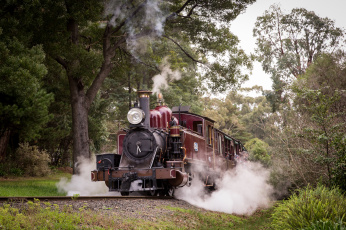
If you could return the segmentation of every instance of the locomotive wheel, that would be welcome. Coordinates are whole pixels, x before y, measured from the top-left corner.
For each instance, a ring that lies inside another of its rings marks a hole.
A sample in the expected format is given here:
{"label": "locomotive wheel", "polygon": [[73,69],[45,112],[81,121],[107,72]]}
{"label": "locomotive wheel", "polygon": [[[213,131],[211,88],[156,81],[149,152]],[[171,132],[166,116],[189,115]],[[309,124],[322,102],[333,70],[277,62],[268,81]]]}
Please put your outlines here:
{"label": "locomotive wheel", "polygon": [[129,192],[121,192],[121,196],[129,196]]}

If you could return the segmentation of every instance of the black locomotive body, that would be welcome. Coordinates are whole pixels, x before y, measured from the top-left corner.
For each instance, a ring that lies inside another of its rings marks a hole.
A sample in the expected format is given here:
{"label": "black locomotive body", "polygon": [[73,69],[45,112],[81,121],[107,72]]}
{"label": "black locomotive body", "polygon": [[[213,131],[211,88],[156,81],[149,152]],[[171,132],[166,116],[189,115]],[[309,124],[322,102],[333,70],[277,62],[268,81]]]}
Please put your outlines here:
{"label": "black locomotive body", "polygon": [[246,155],[246,150],[240,142],[230,137],[213,127],[214,121],[208,118],[187,112],[189,107],[177,107],[172,110],[162,105],[160,100],[156,109],[150,110],[149,105],[150,91],[138,91],[139,103],[127,113],[130,124],[129,129],[118,133],[118,154],[104,154],[96,155],[96,170],[91,172],[92,181],[104,181],[111,191],[117,191],[124,195],[137,191],[146,192],[152,195],[171,195],[176,187],[189,186],[194,175],[198,173],[207,186],[214,186],[214,178],[220,176],[222,172],[235,166],[237,157]]}

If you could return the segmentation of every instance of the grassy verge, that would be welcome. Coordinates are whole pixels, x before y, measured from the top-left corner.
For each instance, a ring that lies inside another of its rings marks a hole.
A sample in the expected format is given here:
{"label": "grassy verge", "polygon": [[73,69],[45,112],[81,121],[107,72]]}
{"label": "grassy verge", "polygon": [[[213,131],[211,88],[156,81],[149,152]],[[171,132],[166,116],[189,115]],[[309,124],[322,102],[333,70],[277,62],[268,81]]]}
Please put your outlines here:
{"label": "grassy verge", "polygon": [[15,196],[65,196],[67,193],[59,193],[55,184],[63,177],[71,178],[71,174],[67,173],[59,172],[55,172],[54,174],[44,177],[37,177],[33,178],[23,177],[18,177],[10,178],[6,179],[0,178],[0,196],[6,197]]}
{"label": "grassy verge", "polygon": [[193,229],[270,229],[270,223],[269,216],[272,210],[262,211],[258,211],[254,216],[248,217],[241,217],[223,213],[207,211],[197,211],[193,210],[169,207],[160,207],[172,210],[174,214],[168,215],[164,218],[150,220],[123,218],[117,217],[117,213],[111,210],[96,211],[88,209],[83,206],[77,210],[70,205],[66,205],[60,206],[56,204],[51,204],[47,202],[41,202],[35,199],[34,203],[30,201],[17,208],[13,207],[8,203],[0,207],[0,228],[9,229],[102,229]]}
{"label": "grassy verge", "polygon": [[257,210],[252,216],[248,217],[243,217],[243,221],[239,223],[236,223],[232,229],[242,229],[251,230],[251,229],[255,230],[266,229],[270,229],[274,230],[276,228],[271,227],[271,219],[270,219],[274,209],[273,207],[268,209]]}
{"label": "grassy verge", "polygon": [[179,229],[224,229],[252,229],[256,230],[263,229],[271,229],[270,224],[271,220],[270,219],[273,209],[269,209],[259,210],[249,217],[245,216],[237,216],[229,214],[217,212],[208,211],[202,212],[192,210],[188,210],[177,208],[165,207],[175,211],[173,221]]}

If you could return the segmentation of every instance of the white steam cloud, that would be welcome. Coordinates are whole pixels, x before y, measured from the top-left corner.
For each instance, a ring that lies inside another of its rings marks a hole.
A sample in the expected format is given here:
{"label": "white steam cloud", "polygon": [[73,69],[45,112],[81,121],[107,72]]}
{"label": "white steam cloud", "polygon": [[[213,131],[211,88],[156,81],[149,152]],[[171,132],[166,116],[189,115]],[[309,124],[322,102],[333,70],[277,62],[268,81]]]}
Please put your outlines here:
{"label": "white steam cloud", "polygon": [[114,196],[116,195],[120,195],[120,193],[110,193],[108,187],[106,186],[104,181],[96,182],[91,182],[91,171],[96,168],[96,163],[95,159],[87,160],[83,159],[85,160],[81,160],[79,165],[80,173],[79,175],[73,175],[70,181],[66,178],[61,178],[59,182],[57,183],[57,187],[59,192],[67,192],[67,196],[72,196],[78,194],[81,196],[100,196],[104,195],[105,196],[110,195]]}
{"label": "white steam cloud", "polygon": [[161,10],[160,5],[161,1],[157,0],[148,0],[144,3],[144,7],[137,12],[136,16],[132,17],[133,13],[138,8],[133,8],[131,1],[121,0],[109,0],[106,5],[104,14],[107,16],[111,16],[109,23],[114,27],[118,26],[122,21],[127,20],[124,26],[128,35],[127,42],[128,48],[133,55],[137,58],[137,53],[144,53],[146,49],[147,44],[156,36],[160,37],[164,31],[164,26],[167,15],[164,11]]}
{"label": "white steam cloud", "polygon": [[259,208],[265,208],[270,206],[273,189],[267,182],[269,177],[269,172],[258,163],[246,162],[247,163],[238,165],[234,170],[225,172],[225,174],[221,180],[216,182],[217,186],[217,190],[211,193],[207,193],[202,181],[196,178],[193,181],[191,187],[184,187],[176,191],[175,197],[186,201],[193,205],[209,210],[241,215],[250,215],[255,212]]}
{"label": "white steam cloud", "polygon": [[104,12],[105,16],[112,15],[111,20],[110,18],[109,23],[114,27],[115,27],[119,24],[117,23],[120,22],[125,18],[127,13],[128,13],[126,4],[122,1],[116,1],[113,0],[106,2]]}
{"label": "white steam cloud", "polygon": [[154,83],[153,82],[153,87],[152,92],[155,93],[160,93],[160,89],[164,89],[168,88],[168,82],[170,82],[174,80],[178,80],[181,79],[181,75],[180,71],[176,70],[173,71],[170,67],[170,64],[168,63],[168,59],[166,56],[163,60],[162,64],[158,67],[161,71],[161,73],[157,75],[155,75],[152,79]]}

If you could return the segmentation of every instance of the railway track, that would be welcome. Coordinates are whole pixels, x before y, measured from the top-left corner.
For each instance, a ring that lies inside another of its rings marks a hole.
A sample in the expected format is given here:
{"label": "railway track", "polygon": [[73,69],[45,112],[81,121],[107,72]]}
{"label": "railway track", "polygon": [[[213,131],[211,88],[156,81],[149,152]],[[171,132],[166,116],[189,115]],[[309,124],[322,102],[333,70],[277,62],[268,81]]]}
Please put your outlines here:
{"label": "railway track", "polygon": [[51,196],[43,197],[45,196],[40,196],[38,197],[0,197],[0,202],[21,202],[32,201],[36,199],[38,199],[41,201],[61,201],[72,200],[83,201],[104,200],[127,200],[146,199],[150,199],[154,200],[161,199],[174,199],[174,197],[166,196]]}

